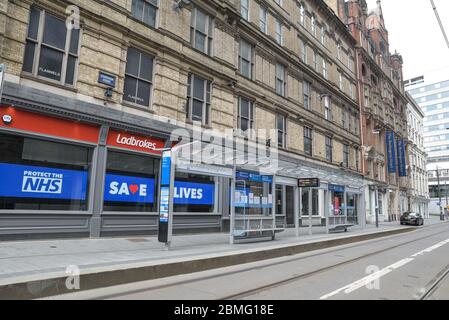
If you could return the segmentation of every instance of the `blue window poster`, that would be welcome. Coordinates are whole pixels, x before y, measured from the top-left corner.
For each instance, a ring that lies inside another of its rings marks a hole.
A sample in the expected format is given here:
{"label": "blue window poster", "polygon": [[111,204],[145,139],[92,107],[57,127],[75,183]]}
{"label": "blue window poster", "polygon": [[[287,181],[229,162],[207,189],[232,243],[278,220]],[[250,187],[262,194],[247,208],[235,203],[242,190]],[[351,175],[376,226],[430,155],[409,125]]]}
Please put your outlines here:
{"label": "blue window poster", "polygon": [[386,134],[387,154],[388,168],[388,172],[389,174],[393,174],[397,172],[396,156],[395,147],[395,133],[392,131],[388,130]]}
{"label": "blue window poster", "polygon": [[174,204],[205,205],[214,205],[215,195],[215,184],[201,184],[197,183],[183,182],[175,181],[174,198]]}
{"label": "blue window poster", "polygon": [[239,180],[246,180],[256,182],[271,183],[273,182],[273,178],[272,176],[268,176],[250,173],[246,172],[238,171],[236,174],[236,179]]}
{"label": "blue window poster", "polygon": [[[106,174],[104,200],[111,202],[118,202],[141,203],[150,204],[155,202],[155,178],[147,178],[126,176]],[[174,204],[207,205],[213,205],[215,198],[215,184],[206,184],[186,182],[176,181],[174,191]]]}
{"label": "blue window poster", "polygon": [[105,181],[104,201],[117,202],[144,203],[154,203],[154,194],[155,182],[154,178],[146,178],[125,176],[108,174],[107,173]]}
{"label": "blue window poster", "polygon": [[345,186],[330,184],[329,183],[328,190],[331,191],[339,193],[344,193],[346,189]]}
{"label": "blue window poster", "polygon": [[86,171],[68,170],[34,166],[0,163],[0,174],[1,178],[0,185],[0,197],[30,198],[51,199],[76,200],[85,201],[87,196],[88,172]]}

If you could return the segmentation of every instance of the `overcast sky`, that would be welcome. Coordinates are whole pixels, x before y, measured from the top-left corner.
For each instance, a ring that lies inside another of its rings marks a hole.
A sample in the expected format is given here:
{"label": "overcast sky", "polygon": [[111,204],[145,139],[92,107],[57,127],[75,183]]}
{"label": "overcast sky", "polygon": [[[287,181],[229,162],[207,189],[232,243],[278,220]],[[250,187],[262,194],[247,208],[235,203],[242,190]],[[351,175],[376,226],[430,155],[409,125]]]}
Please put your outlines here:
{"label": "overcast sky", "polygon": [[[390,50],[393,54],[396,50],[403,56],[404,62],[404,78],[409,79],[418,76],[424,75],[426,78],[426,82],[435,82],[449,79],[449,49],[446,45],[433,10],[431,4],[430,0],[382,0],[382,8],[387,29],[389,33]],[[449,0],[434,0],[436,6],[446,31],[449,37]],[[376,6],[376,0],[367,0],[368,5],[370,10]]]}

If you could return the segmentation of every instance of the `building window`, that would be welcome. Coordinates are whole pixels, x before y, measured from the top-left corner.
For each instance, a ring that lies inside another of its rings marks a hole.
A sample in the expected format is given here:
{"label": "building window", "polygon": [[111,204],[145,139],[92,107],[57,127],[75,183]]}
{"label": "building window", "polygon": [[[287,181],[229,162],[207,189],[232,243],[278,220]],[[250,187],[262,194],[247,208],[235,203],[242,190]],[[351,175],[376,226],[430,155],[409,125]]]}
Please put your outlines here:
{"label": "building window", "polygon": [[307,46],[304,40],[300,40],[301,52],[301,58],[304,63],[307,63]]}
{"label": "building window", "polygon": [[333,142],[331,137],[326,137],[326,142],[325,140],[326,146],[326,159],[330,162],[334,161],[333,160]]}
{"label": "building window", "polygon": [[267,11],[265,8],[261,7],[260,9],[259,22],[259,26],[261,31],[266,34],[267,32]]}
{"label": "building window", "polygon": [[311,108],[311,91],[310,89],[311,85],[309,82],[305,81],[304,80],[303,89],[303,98],[304,108],[308,110],[312,109]]}
{"label": "building window", "polygon": [[276,40],[278,44],[283,45],[283,40],[282,25],[280,21],[276,19]]}
{"label": "building window", "polygon": [[352,115],[350,114],[348,114],[348,131],[351,132],[352,132],[352,127],[353,119],[354,119]]}
{"label": "building window", "polygon": [[248,21],[249,21],[249,0],[241,0],[241,14],[244,19]]}
{"label": "building window", "polygon": [[361,170],[360,169],[360,150],[357,148],[355,152],[356,168],[357,171]]}
{"label": "building window", "polygon": [[324,115],[326,120],[331,121],[332,121],[332,117],[331,102],[329,96],[326,96],[323,98],[324,102]]}
{"label": "building window", "polygon": [[312,129],[308,128],[309,127],[304,127],[304,151],[306,155],[312,156],[313,152],[313,133]]}
{"label": "building window", "polygon": [[192,121],[198,121],[205,125],[210,125],[210,120],[211,96],[212,85],[211,81],[206,80],[190,73],[188,80],[187,114],[187,118]]}
{"label": "building window", "polygon": [[354,69],[354,61],[351,55],[348,55],[348,67],[353,73]]}
{"label": "building window", "polygon": [[341,43],[337,43],[337,57],[339,61],[342,61],[341,50],[342,52],[342,47]]}
{"label": "building window", "polygon": [[66,26],[66,21],[55,17],[44,10],[39,9],[33,6],[30,13],[30,20],[24,58],[23,71],[31,74],[37,77],[41,77],[55,81],[61,84],[74,85],[76,76],[76,67],[78,62],[80,30],[76,29],[68,30]]}
{"label": "building window", "polygon": [[287,134],[286,127],[286,117],[282,115],[277,115],[276,119],[276,123],[278,136],[278,147],[281,148],[286,148],[286,138]]}
{"label": "building window", "polygon": [[323,24],[321,27],[321,35],[320,40],[321,38],[321,44],[325,46],[325,27]]}
{"label": "building window", "polygon": [[315,15],[312,15],[311,20],[311,30],[312,34],[316,37],[316,20]]}
{"label": "building window", "polygon": [[315,71],[318,71],[318,64],[317,51],[314,50],[313,55],[313,62],[312,60],[313,67]]}
{"label": "building window", "polygon": [[304,26],[305,20],[305,9],[303,3],[301,3],[299,7],[300,17],[300,24]]}
{"label": "building window", "polygon": [[328,75],[327,62],[325,58],[323,57],[322,63],[323,67],[323,77],[326,79],[328,79]]}
{"label": "building window", "polygon": [[354,99],[354,89],[353,84],[349,82],[349,93],[351,98]]}
{"label": "building window", "polygon": [[252,130],[254,127],[254,106],[253,102],[245,98],[240,97],[242,98],[239,98],[239,110],[238,127],[242,132],[244,135],[248,130]]}
{"label": "building window", "polygon": [[191,36],[191,42],[193,47],[208,55],[212,55],[213,30],[213,21],[211,17],[200,10],[195,8],[192,13]]}
{"label": "building window", "polygon": [[286,92],[285,70],[285,67],[282,65],[278,63],[277,65],[276,63],[276,93],[282,96],[285,96]]}
{"label": "building window", "polygon": [[252,80],[253,68],[252,47],[249,43],[241,39],[240,44],[239,65],[239,69],[241,74],[246,77]]}
{"label": "building window", "polygon": [[149,107],[151,99],[153,72],[153,58],[132,48],[128,48],[127,61],[125,74],[124,95],[123,100],[142,106]]}
{"label": "building window", "polygon": [[216,196],[216,177],[206,176],[188,173],[185,173],[177,171],[176,174],[174,189],[174,198],[173,211],[177,213],[214,213],[216,204],[215,200]]}
{"label": "building window", "polygon": [[349,145],[346,145],[346,143],[343,147],[343,164],[345,168],[349,168]]}
{"label": "building window", "polygon": [[[160,160],[155,158],[134,154],[109,150],[107,156],[107,161],[105,185],[104,196],[104,211],[109,212],[157,212],[158,194],[156,191],[158,188]],[[136,187],[135,192],[130,192],[128,188],[132,186]]]}
{"label": "building window", "polygon": [[0,133],[0,175],[2,179],[0,186],[0,210],[27,210],[28,212],[36,210],[49,211],[88,211],[90,176],[92,170],[93,148],[26,137]]}
{"label": "building window", "polygon": [[158,8],[158,0],[132,0],[132,16],[138,20],[150,26],[155,27],[156,23]]}
{"label": "building window", "polygon": [[342,118],[341,116],[342,122],[342,127],[345,129],[347,129],[347,118],[348,114],[346,110],[345,110],[343,106],[342,113]]}
{"label": "building window", "polygon": [[339,71],[339,88],[342,92],[344,90],[343,77],[341,73]]}

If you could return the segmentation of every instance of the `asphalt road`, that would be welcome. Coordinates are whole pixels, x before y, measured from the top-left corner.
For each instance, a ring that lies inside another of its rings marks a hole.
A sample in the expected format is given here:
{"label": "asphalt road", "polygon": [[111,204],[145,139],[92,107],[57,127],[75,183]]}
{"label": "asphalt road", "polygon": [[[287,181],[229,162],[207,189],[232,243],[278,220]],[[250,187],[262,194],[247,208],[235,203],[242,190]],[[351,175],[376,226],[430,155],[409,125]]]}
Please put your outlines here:
{"label": "asphalt road", "polygon": [[344,300],[449,299],[449,223],[444,223],[416,228],[413,232],[400,235],[311,252],[304,254],[192,274],[76,293],[57,297],[64,299],[139,299],[164,300],[168,299],[197,300],[225,299],[270,300],[308,300],[331,299]]}

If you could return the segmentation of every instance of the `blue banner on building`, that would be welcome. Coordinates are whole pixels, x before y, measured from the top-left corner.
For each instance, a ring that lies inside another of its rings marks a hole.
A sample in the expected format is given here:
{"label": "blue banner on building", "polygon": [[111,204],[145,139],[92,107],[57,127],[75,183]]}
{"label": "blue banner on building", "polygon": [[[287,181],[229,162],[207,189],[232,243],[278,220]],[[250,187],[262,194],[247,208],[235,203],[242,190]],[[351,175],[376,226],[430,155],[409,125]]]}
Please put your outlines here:
{"label": "blue banner on building", "polygon": [[126,176],[107,174],[105,181],[104,201],[117,202],[144,203],[154,203],[155,180],[151,178],[146,178]]}
{"label": "blue banner on building", "polygon": [[[145,178],[107,174],[105,182],[105,190],[104,201],[117,202],[144,203],[150,204],[155,202],[155,182],[154,178]],[[174,190],[174,204],[207,205],[213,205],[215,201],[215,184],[207,184],[184,182],[175,181]]]}
{"label": "blue banner on building", "polygon": [[393,174],[397,172],[396,156],[395,145],[395,134],[393,131],[387,130],[386,135],[387,158],[388,164],[388,172],[389,174]]}
{"label": "blue banner on building", "polygon": [[398,167],[399,177],[405,177],[407,176],[406,159],[406,151],[405,146],[404,139],[398,139],[397,141]]}
{"label": "blue banner on building", "polygon": [[68,170],[43,167],[10,164],[0,163],[0,175],[1,179],[0,186],[0,197],[32,198],[49,199],[77,200],[86,201],[87,191],[88,172],[84,171]]}

